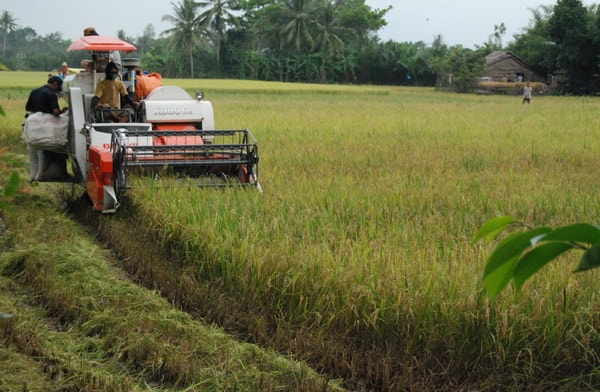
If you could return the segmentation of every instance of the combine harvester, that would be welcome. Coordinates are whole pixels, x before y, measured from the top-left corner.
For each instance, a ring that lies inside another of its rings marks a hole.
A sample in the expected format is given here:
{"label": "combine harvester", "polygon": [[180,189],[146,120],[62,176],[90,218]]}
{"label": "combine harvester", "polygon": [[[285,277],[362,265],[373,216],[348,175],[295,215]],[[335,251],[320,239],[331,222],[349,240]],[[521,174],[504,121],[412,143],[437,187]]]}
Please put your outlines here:
{"label": "combine harvester", "polygon": [[[258,144],[249,129],[237,130],[215,130],[212,103],[203,99],[203,93],[197,93],[195,99],[178,86],[158,86],[141,99],[139,108],[128,123],[103,122],[97,118],[103,117],[90,106],[96,86],[105,76],[103,71],[110,51],[131,52],[135,50],[134,46],[119,39],[100,36],[85,36],[74,42],[68,50],[88,50],[92,57],[86,71],[66,78],[63,87],[70,106],[67,148],[76,181],[86,188],[94,210],[113,214],[119,206],[119,202],[128,188],[127,177],[132,172],[161,176],[166,173],[172,174],[183,180],[192,178],[200,186],[248,186],[260,189],[258,178]],[[122,80],[131,96],[135,98],[137,59],[123,59]]]}

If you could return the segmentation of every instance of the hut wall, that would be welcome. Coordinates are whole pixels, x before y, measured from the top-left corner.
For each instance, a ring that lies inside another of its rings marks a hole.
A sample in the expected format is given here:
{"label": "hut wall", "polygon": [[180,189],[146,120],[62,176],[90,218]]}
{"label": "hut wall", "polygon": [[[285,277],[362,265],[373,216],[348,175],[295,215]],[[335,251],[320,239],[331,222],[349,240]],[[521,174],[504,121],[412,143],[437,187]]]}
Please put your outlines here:
{"label": "hut wall", "polygon": [[540,82],[546,82],[545,78],[529,68],[524,66],[512,58],[506,58],[494,62],[486,66],[486,76],[492,78],[493,81],[497,81],[499,82],[504,81],[504,77],[509,82],[515,82],[515,75],[520,74],[524,76],[523,81]]}

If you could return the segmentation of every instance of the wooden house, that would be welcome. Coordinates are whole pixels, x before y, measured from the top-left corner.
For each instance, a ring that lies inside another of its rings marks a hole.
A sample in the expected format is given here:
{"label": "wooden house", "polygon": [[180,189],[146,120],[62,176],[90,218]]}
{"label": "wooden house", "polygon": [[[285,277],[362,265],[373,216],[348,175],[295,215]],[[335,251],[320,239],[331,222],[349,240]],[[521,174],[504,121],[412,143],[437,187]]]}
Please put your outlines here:
{"label": "wooden house", "polygon": [[535,71],[514,54],[510,52],[502,51],[492,51],[486,58],[485,74],[484,78],[491,81],[498,82],[536,82],[547,83],[547,77]]}

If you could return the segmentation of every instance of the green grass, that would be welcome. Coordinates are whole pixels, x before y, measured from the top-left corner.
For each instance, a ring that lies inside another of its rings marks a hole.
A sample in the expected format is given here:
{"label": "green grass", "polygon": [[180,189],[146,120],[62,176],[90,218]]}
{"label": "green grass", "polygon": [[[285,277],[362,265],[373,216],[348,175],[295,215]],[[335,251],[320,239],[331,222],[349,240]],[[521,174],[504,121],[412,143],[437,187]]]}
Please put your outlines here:
{"label": "green grass", "polygon": [[415,88],[295,85],[234,81],[174,81],[189,90],[203,89],[213,104],[217,129],[250,128],[260,143],[260,179],[264,193],[161,187],[146,178],[136,182],[131,195],[135,216],[126,218],[150,232],[158,246],[169,247],[181,261],[162,272],[160,264],[135,263],[145,257],[121,223],[104,219],[101,225],[120,234],[111,236],[123,253],[133,255],[128,268],[141,270],[140,277],[164,285],[164,293],[201,311],[210,319],[281,351],[292,352],[324,371],[380,389],[513,390],[558,389],[591,391],[598,382],[598,303],[595,272],[571,276],[576,260],[562,259],[528,282],[518,298],[509,290],[492,303],[485,298],[480,281],[484,261],[493,244],[470,244],[479,226],[495,215],[508,214],[535,225],[557,225],[580,221],[598,223],[598,137],[600,101],[595,98],[533,97],[531,105],[522,105],[520,97],[456,95]]}

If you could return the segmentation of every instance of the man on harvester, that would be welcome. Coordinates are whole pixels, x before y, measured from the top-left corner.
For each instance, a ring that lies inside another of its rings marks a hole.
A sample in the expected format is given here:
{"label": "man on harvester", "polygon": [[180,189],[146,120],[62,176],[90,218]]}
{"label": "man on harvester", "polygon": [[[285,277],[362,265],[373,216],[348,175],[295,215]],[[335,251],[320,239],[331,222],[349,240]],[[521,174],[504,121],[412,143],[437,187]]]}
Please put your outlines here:
{"label": "man on harvester", "polygon": [[98,84],[91,102],[91,106],[94,110],[94,115],[99,122],[131,122],[134,117],[135,109],[139,108],[139,102],[134,102],[132,98],[130,97],[124,84],[119,79],[119,72],[118,68],[114,62],[109,62],[106,67],[105,74],[105,79]]}

